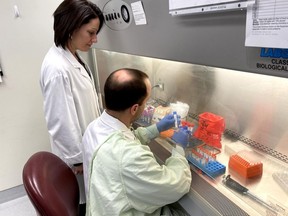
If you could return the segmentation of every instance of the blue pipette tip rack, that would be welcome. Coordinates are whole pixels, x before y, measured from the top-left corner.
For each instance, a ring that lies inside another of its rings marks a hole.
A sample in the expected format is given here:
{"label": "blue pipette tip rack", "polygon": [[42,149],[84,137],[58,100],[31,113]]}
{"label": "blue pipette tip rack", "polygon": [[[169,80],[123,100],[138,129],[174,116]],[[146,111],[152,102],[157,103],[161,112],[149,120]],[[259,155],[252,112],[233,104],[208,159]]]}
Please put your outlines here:
{"label": "blue pipette tip rack", "polygon": [[220,175],[225,174],[226,168],[225,166],[217,161],[214,160],[214,161],[211,160],[204,164],[203,165],[200,161],[189,155],[188,154],[187,159],[188,161],[201,170],[208,176],[213,179]]}

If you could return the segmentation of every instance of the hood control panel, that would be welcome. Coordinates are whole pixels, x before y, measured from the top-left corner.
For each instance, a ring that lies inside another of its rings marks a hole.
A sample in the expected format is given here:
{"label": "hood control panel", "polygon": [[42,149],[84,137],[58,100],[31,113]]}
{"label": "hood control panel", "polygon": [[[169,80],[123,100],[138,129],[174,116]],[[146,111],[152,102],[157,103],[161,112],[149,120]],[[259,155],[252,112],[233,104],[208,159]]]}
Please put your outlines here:
{"label": "hood control panel", "polygon": [[107,2],[104,7],[103,9],[103,13],[106,25],[113,30],[117,30],[117,31],[126,29],[131,23],[133,18],[132,14],[132,10],[129,4],[120,0],[121,1],[110,0],[112,1]]}

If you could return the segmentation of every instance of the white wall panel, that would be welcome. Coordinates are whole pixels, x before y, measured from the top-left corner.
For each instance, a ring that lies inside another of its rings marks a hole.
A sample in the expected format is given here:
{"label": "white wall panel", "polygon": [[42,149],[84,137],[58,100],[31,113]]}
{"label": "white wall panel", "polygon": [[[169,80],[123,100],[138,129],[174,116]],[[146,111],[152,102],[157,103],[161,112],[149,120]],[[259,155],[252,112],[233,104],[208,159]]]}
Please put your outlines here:
{"label": "white wall panel", "polygon": [[[24,164],[31,155],[36,152],[42,150],[46,150],[50,151],[50,147],[42,106],[42,97],[39,84],[40,68],[44,56],[53,42],[53,19],[52,15],[60,0],[45,1],[31,0],[1,0],[0,15],[0,24],[1,28],[0,41],[0,60],[2,68],[4,74],[2,83],[0,83],[0,144],[1,148],[0,165],[0,174],[1,178],[0,191],[22,184],[22,169]],[[19,18],[14,18],[14,6],[16,3],[20,14]]]}

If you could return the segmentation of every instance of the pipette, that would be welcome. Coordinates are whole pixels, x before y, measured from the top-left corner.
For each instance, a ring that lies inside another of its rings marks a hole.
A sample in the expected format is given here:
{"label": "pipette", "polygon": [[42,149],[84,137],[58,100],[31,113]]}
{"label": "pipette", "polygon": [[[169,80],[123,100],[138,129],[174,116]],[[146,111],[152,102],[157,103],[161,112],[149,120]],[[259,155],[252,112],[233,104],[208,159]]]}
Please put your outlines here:
{"label": "pipette", "polygon": [[178,128],[178,123],[177,116],[177,112],[175,111],[174,110],[173,114],[175,122],[175,128]]}
{"label": "pipette", "polygon": [[278,211],[276,208],[267,203],[263,200],[253,194],[249,192],[248,188],[245,187],[240,184],[231,178],[230,175],[227,175],[226,178],[224,174],[222,182],[227,186],[237,192],[241,194],[249,196],[251,198],[267,208],[275,213],[279,212]]}

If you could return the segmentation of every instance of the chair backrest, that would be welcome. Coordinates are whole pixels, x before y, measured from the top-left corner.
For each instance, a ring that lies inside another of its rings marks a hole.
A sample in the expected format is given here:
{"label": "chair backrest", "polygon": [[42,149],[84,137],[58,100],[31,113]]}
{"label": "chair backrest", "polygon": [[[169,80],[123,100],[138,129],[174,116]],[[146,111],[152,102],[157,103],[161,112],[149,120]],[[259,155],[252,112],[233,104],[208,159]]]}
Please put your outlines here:
{"label": "chair backrest", "polygon": [[22,175],[24,187],[28,195],[28,196],[36,210],[37,214],[43,216],[74,216],[78,215],[79,195],[79,189],[76,177],[69,166],[62,161],[59,157],[49,152],[38,152],[30,157],[24,166]]}

